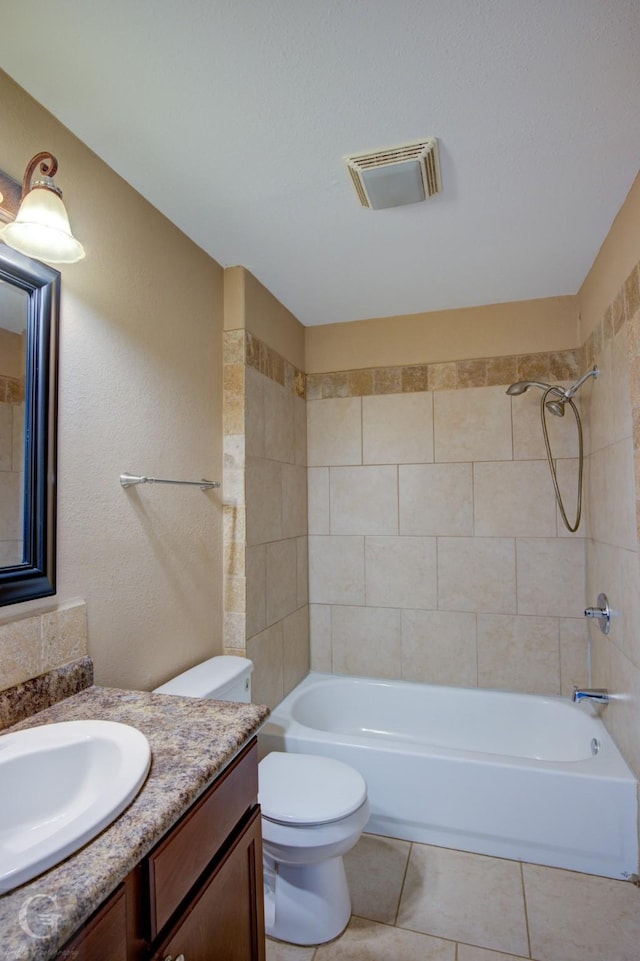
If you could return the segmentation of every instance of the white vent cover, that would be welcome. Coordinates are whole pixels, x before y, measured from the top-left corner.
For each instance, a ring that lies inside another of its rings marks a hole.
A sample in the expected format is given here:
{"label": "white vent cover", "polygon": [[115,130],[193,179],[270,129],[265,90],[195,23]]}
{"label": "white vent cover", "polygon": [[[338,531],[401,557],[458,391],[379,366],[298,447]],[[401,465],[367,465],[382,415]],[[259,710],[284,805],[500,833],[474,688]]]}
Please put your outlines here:
{"label": "white vent cover", "polygon": [[419,202],[441,191],[439,159],[436,138],[427,138],[423,140],[369,152],[343,157],[362,206],[379,209]]}

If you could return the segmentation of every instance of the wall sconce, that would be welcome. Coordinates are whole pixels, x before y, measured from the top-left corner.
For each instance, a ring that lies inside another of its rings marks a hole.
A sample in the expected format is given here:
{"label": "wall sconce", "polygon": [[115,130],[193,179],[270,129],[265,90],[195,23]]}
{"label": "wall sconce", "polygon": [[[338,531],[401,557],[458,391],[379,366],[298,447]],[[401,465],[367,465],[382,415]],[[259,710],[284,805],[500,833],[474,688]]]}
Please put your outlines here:
{"label": "wall sconce", "polygon": [[[72,234],[67,213],[62,200],[62,191],[57,187],[52,179],[58,168],[57,159],[48,152],[41,152],[33,157],[26,168],[22,185],[21,202],[13,221],[0,230],[0,240],[27,256],[49,263],[74,263],[84,258],[85,253],[81,244]],[[12,211],[11,197],[15,198],[17,182],[0,171],[0,200],[4,205],[3,219],[10,219]],[[38,164],[42,175],[32,182]]]}

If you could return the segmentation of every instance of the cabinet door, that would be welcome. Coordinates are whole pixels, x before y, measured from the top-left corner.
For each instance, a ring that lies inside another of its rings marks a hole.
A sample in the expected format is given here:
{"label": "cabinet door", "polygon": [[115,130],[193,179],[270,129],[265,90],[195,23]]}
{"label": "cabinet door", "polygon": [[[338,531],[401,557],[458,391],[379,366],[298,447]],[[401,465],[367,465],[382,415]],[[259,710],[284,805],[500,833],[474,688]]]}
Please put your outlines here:
{"label": "cabinet door", "polygon": [[101,906],[73,939],[65,947],[58,956],[76,961],[128,961],[129,956],[127,940],[127,922],[125,885],[121,885],[105,904]]}
{"label": "cabinet door", "polygon": [[229,838],[257,803],[258,778],[257,742],[255,737],[223,772],[209,789],[149,855],[150,940],[154,941]]}
{"label": "cabinet door", "polygon": [[213,873],[198,892],[172,932],[153,956],[153,961],[164,961],[168,958],[177,959],[182,955],[185,961],[265,961],[265,950],[260,812],[258,807],[244,829]]}

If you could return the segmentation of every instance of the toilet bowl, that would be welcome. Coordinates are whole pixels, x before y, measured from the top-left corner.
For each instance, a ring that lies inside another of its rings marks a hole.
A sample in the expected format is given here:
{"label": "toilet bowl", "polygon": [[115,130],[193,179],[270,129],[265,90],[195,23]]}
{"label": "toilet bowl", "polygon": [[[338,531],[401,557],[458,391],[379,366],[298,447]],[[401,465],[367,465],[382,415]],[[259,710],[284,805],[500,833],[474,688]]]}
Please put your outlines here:
{"label": "toilet bowl", "polygon": [[335,938],[344,930],[350,918],[351,904],[342,856],[356,844],[369,817],[366,782],[359,772],[339,761],[321,756],[272,752],[259,763],[259,798],[261,806],[265,885],[265,922],[267,934],[280,940],[301,945],[318,944]]}
{"label": "toilet bowl", "polygon": [[[259,798],[262,814],[265,920],[266,933],[277,939],[299,945],[319,944],[333,939],[343,931],[349,921],[351,904],[342,856],[356,844],[369,818],[366,782],[360,773],[342,762],[322,756],[273,752],[261,760],[259,766]],[[238,656],[218,656],[210,659],[174,678],[154,691],[158,693],[250,702],[252,661]]]}

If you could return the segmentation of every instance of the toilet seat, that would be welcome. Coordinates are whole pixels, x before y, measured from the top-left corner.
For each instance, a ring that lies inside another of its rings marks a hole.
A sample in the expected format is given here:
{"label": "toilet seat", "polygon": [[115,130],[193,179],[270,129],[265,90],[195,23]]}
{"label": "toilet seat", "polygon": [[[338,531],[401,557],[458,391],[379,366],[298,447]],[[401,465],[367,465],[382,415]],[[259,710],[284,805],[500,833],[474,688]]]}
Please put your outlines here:
{"label": "toilet seat", "polygon": [[265,757],[259,764],[259,800],[264,818],[277,823],[302,826],[325,824],[346,818],[357,810],[365,803],[367,796],[366,782],[360,773],[342,762],[329,757],[293,753],[273,752]]}

